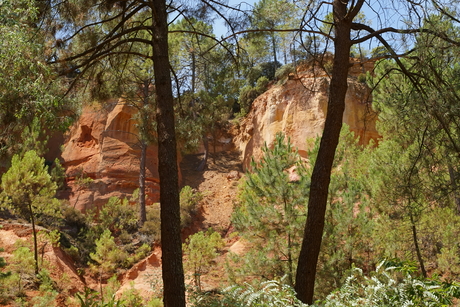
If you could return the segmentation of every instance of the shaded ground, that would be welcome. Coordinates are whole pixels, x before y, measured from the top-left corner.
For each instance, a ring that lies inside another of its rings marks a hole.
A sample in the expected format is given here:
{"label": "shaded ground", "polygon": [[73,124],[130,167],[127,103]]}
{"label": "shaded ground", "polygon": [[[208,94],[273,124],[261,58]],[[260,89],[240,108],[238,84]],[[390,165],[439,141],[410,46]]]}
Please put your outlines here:
{"label": "shaded ground", "polygon": [[228,151],[214,154],[208,159],[208,165],[204,171],[197,171],[196,168],[200,163],[203,155],[189,155],[185,156],[181,164],[183,180],[183,186],[188,185],[204,194],[200,213],[196,216],[194,226],[186,233],[189,235],[201,230],[205,230],[210,227],[219,232],[225,238],[226,244],[222,254],[216,260],[216,265],[211,268],[209,272],[201,277],[201,283],[204,290],[208,290],[224,286],[226,286],[228,279],[225,268],[225,264],[228,250],[235,242],[237,238],[229,238],[228,235],[232,232],[231,225],[231,215],[233,212],[234,203],[237,197],[239,180],[243,175],[242,162],[238,151]]}
{"label": "shaded ground", "polygon": [[233,203],[237,195],[238,180],[243,175],[242,165],[238,151],[229,151],[212,154],[204,171],[197,171],[196,169],[202,159],[202,155],[188,155],[184,157],[181,166],[183,181],[183,186],[188,185],[204,194],[204,200],[202,201],[201,216],[197,219],[201,221],[201,225],[194,225],[204,229],[211,227],[215,230],[221,232],[222,235],[226,235],[230,226],[230,220],[233,209]]}

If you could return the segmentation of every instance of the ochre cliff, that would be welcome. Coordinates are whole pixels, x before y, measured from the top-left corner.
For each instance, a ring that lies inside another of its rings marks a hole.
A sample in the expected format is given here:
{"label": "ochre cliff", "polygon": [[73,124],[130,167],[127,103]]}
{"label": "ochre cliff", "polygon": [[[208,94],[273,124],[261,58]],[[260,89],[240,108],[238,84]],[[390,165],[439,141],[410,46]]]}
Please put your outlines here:
{"label": "ochre cliff", "polygon": [[[69,200],[70,205],[82,211],[105,204],[110,197],[130,197],[135,189],[139,188],[139,164],[140,150],[137,137],[138,133],[135,118],[137,109],[120,100],[106,102],[103,107],[85,107],[79,119],[71,128],[67,136],[67,140],[63,146],[62,158],[65,169],[68,188],[66,196]],[[157,152],[156,146],[150,145],[147,150],[146,183],[147,204],[159,201],[159,188]]]}
{"label": "ochre cliff", "polygon": [[[297,148],[301,156],[306,157],[312,143],[307,141],[322,135],[327,109],[327,104],[330,78],[324,71],[305,69],[292,75],[282,84],[273,85],[253,102],[252,107],[248,115],[240,124],[239,131],[234,140],[243,155],[243,168],[248,169],[252,158],[256,160],[261,159],[264,143],[271,146],[278,132],[282,132],[289,137],[293,146]],[[369,67],[362,68],[357,65],[351,70],[345,104],[346,104],[343,120],[360,139],[360,143],[366,144],[371,140],[379,137],[375,125],[377,115],[372,111],[370,99],[370,91],[366,85],[357,81],[357,76],[362,73],[362,69],[369,69]]]}

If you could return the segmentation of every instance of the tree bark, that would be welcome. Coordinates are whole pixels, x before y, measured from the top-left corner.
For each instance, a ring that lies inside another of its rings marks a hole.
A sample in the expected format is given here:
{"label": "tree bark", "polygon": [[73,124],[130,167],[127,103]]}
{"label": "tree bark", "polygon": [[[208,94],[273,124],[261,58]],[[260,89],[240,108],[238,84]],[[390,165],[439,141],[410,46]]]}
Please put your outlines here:
{"label": "tree bark", "polygon": [[458,193],[458,188],[456,174],[451,162],[449,162],[448,167],[449,177],[450,177],[453,194],[454,201],[456,206],[457,214],[458,215],[460,215],[460,197]]}
{"label": "tree bark", "polygon": [[141,150],[140,157],[140,161],[139,184],[139,226],[142,227],[146,220],[146,189],[145,185],[146,169],[146,159],[147,145],[145,141],[141,137],[140,144]]}
{"label": "tree bark", "polygon": [[420,248],[418,243],[418,239],[416,227],[414,218],[411,212],[410,214],[411,228],[412,232],[412,236],[414,244],[414,247],[416,251],[417,258],[419,262],[421,271],[424,278],[427,278],[427,273],[425,268],[423,259]]}
{"label": "tree bark", "polygon": [[166,4],[164,0],[154,0],[149,2],[153,12],[152,38],[154,70],[157,108],[156,112],[158,143],[158,151],[160,186],[160,194],[162,253],[162,271],[164,287],[164,307],[185,307],[185,289],[182,259],[182,250],[180,228],[180,213],[177,158],[172,90],[168,51],[168,30]]}
{"label": "tree bark", "polygon": [[[141,146],[140,161],[139,184],[139,226],[142,227],[146,220],[146,188],[145,184],[146,176],[146,171],[147,149],[147,143],[145,135],[142,135],[142,132],[140,132],[139,138],[140,148]],[[143,87],[143,96],[142,107],[139,113],[140,113],[142,123],[145,127],[147,119],[145,115],[145,109],[148,104],[149,98],[149,81],[145,79]]]}
{"label": "tree bark", "polygon": [[316,162],[312,173],[307,218],[303,240],[297,268],[295,289],[298,297],[302,302],[309,304],[313,303],[314,286],[316,277],[316,268],[323,235],[324,223],[328,192],[333,161],[339,140],[340,131],[342,127],[342,120],[345,107],[345,98],[347,90],[347,78],[350,65],[349,58],[351,43],[350,37],[352,17],[347,15],[347,1],[334,0],[333,8],[335,23],[335,37],[334,60],[329,92],[328,106],[324,129]]}
{"label": "tree bark", "polygon": [[206,168],[209,152],[209,143],[208,139],[206,135],[204,135],[203,138],[204,151],[204,155],[202,160],[199,165],[196,169],[198,171],[204,171],[205,167]]}
{"label": "tree bark", "polygon": [[37,235],[36,231],[34,213],[32,207],[32,206],[29,202],[28,206],[30,214],[31,221],[33,234],[34,252],[34,266],[35,274],[37,277],[39,273],[38,258],[38,250]]}

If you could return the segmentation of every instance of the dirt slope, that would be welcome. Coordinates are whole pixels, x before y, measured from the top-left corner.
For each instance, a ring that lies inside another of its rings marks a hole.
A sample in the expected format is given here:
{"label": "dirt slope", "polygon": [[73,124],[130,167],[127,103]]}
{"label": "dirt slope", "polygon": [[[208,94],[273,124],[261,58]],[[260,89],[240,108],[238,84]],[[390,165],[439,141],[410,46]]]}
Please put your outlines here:
{"label": "dirt slope", "polygon": [[233,205],[237,192],[238,181],[242,174],[242,165],[238,151],[229,151],[227,152],[222,152],[212,155],[208,160],[207,168],[203,171],[195,170],[201,161],[202,155],[191,155],[185,156],[181,164],[183,179],[183,186],[187,185],[203,193],[204,197],[200,213],[197,217],[198,225],[195,225],[195,230],[198,228],[206,229],[210,227],[224,235],[228,232],[230,225],[230,218],[233,211]]}

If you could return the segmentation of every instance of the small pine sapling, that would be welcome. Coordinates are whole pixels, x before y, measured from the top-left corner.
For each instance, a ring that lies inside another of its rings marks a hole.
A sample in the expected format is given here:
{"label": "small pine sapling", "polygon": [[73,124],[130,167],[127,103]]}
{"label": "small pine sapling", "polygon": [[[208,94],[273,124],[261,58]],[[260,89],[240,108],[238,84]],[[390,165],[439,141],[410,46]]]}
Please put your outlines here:
{"label": "small pine sapling", "polygon": [[201,277],[210,267],[213,261],[218,255],[218,251],[225,245],[219,233],[215,232],[210,228],[206,233],[201,231],[189,237],[183,245],[184,254],[187,256],[187,260],[184,264],[186,270],[192,271],[195,284],[198,290],[201,291]]}

